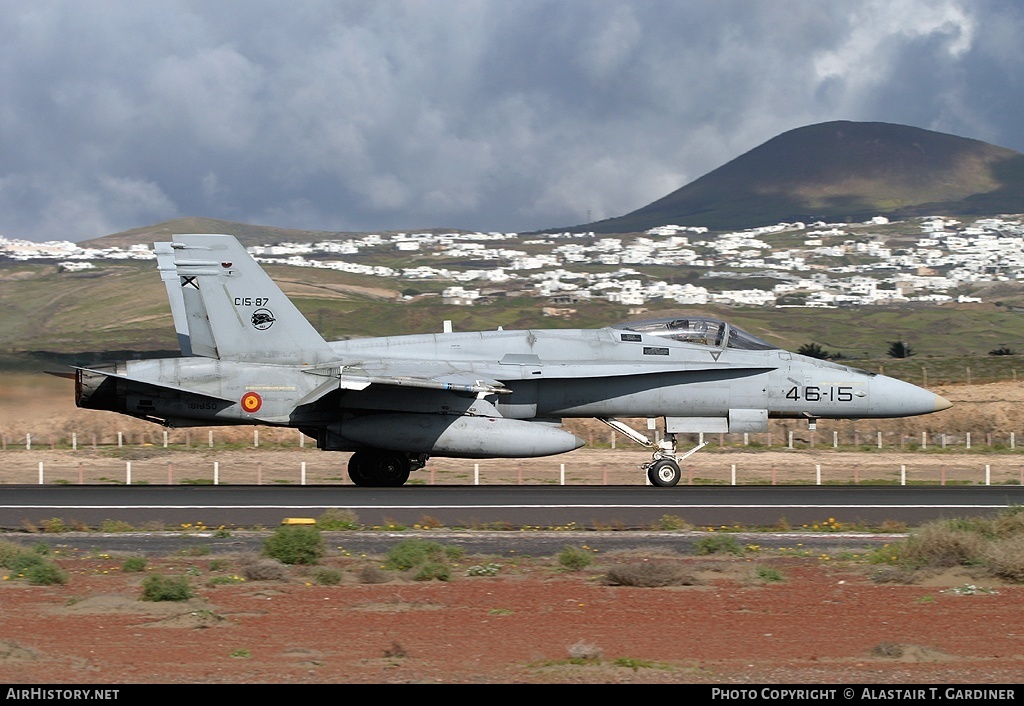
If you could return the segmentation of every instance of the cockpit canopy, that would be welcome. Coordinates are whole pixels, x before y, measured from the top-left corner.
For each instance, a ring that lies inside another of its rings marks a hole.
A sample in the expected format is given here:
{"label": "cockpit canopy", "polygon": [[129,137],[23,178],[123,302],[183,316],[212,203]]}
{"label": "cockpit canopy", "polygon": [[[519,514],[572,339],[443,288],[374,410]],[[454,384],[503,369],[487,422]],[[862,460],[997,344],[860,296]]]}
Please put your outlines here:
{"label": "cockpit canopy", "polygon": [[650,336],[657,336],[687,343],[722,348],[725,341],[728,348],[744,350],[772,350],[778,348],[762,340],[721,320],[707,317],[687,317],[673,319],[667,318],[625,323],[614,325],[612,328],[634,332]]}

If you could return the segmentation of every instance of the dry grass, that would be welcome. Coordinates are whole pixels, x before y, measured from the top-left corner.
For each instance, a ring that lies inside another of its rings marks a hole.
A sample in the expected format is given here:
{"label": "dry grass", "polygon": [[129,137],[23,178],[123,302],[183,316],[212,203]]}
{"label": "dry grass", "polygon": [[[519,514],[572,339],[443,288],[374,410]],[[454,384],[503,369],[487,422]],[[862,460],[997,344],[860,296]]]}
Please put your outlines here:
{"label": "dry grass", "polygon": [[703,581],[684,569],[678,563],[664,560],[640,561],[614,566],[607,571],[605,578],[605,582],[610,585],[642,587],[688,586],[701,585]]}

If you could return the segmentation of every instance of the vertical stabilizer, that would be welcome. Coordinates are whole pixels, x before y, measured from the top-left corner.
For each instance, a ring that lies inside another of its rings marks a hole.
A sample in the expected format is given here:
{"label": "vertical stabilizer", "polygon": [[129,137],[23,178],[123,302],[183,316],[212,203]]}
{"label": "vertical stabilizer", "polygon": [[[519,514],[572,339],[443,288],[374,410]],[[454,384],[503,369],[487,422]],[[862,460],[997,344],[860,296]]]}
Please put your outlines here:
{"label": "vertical stabilizer", "polygon": [[171,243],[163,242],[158,242],[153,244],[159,271],[166,288],[178,342],[183,356],[193,356],[191,345],[189,329],[182,290],[174,261],[174,252]]}
{"label": "vertical stabilizer", "polygon": [[174,262],[187,319],[191,348],[196,354],[226,360],[299,364],[312,364],[330,361],[333,355],[328,344],[233,236],[208,234],[173,235]]}

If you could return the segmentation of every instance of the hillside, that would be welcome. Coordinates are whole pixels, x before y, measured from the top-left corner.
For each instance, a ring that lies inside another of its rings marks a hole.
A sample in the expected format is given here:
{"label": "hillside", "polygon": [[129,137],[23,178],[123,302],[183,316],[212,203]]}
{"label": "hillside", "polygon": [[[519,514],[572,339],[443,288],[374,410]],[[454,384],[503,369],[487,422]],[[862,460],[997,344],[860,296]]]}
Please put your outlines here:
{"label": "hillside", "polygon": [[[234,235],[246,247],[286,242],[293,243],[303,243],[359,237],[367,233],[346,232],[314,231],[241,223],[206,217],[183,217],[137,228],[82,242],[81,246],[98,248],[115,247],[127,247],[134,244],[144,244],[151,247],[152,242],[170,240],[173,234],[194,233],[213,233]],[[419,229],[415,232],[463,232],[456,229]],[[381,236],[389,232],[377,231]]]}
{"label": "hillside", "polygon": [[797,128],[782,134],[658,200],[626,215],[577,227],[601,233],[629,233],[667,224],[709,227],[713,230],[741,229],[782,222],[860,222],[879,215],[900,218],[940,213],[953,216],[1010,214],[1024,210],[1024,154],[979,141],[908,126],[883,123],[838,121]]}
{"label": "hillside", "polygon": [[340,234],[315,231],[307,231],[241,223],[205,217],[182,217],[113,234],[83,242],[82,246],[99,248],[110,247],[125,247],[135,244],[151,245],[155,241],[170,240],[172,234],[189,233],[220,233],[234,235],[246,246],[263,245],[276,242],[308,242],[318,239],[330,237],[337,238]]}
{"label": "hillside", "polygon": [[[1024,318],[1004,306],[985,304],[934,306],[872,306],[850,310],[713,306],[683,307],[671,301],[651,301],[642,318],[697,313],[721,317],[762,338],[792,351],[812,341],[858,366],[874,369],[883,364],[887,373],[919,384],[925,374],[930,382],[975,380],[1016,379],[1020,367],[1018,355],[992,356],[988,352],[1005,345],[1019,353],[1024,336]],[[7,304],[0,309],[0,368],[47,369],[57,362],[96,362],[140,355],[173,355],[176,344],[166,293],[151,261],[118,261],[82,273],[61,273],[54,264],[9,264],[0,266],[0,299]],[[542,310],[547,300],[528,297],[500,298],[488,306],[447,306],[436,296],[400,297],[405,282],[330,270],[273,265],[266,269],[315,327],[330,339],[437,332],[448,319],[458,331],[525,328],[598,327],[637,317],[627,306],[607,301],[579,302],[570,321],[545,316]],[[918,355],[903,361],[885,358],[889,342],[897,337],[907,341]]]}
{"label": "hillside", "polygon": [[[1024,212],[1024,154],[976,140],[903,125],[872,122],[835,121],[802,127],[783,133],[666,196],[625,215],[588,224],[547,229],[543,232],[560,232],[633,233],[668,224],[709,227],[712,231],[751,228],[782,222],[860,222],[880,215],[896,219],[937,214],[952,216],[982,216]],[[174,233],[224,233],[234,235],[247,246],[284,242],[309,242],[366,235],[362,233],[301,230],[199,217],[184,217],[108,235],[82,244],[94,247],[125,246],[164,240]],[[455,229],[432,228],[416,232],[466,232]]]}

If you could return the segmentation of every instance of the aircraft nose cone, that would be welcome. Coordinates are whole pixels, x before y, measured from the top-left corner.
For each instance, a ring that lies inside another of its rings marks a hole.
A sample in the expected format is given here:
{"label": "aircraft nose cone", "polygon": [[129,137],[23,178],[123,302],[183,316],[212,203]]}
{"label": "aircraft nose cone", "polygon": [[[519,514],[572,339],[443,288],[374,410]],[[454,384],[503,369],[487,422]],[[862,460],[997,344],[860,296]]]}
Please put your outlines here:
{"label": "aircraft nose cone", "polygon": [[904,381],[884,376],[877,376],[872,386],[873,398],[872,407],[873,417],[897,417],[927,414],[951,408],[953,403],[943,397],[925,389]]}

